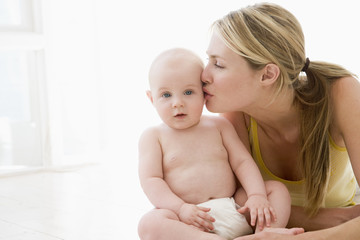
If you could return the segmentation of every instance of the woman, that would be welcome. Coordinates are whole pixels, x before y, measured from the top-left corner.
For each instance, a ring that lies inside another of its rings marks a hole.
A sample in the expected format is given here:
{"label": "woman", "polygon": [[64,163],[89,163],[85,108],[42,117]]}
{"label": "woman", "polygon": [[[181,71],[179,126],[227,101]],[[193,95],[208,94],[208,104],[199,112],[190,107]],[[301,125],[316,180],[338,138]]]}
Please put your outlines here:
{"label": "woman", "polygon": [[289,226],[300,226],[309,231],[334,226],[360,215],[360,206],[345,209],[352,204],[356,189],[356,179],[360,180],[360,115],[360,85],[350,72],[337,65],[321,62],[312,62],[305,56],[303,35],[300,25],[292,14],[277,5],[261,4],[231,13],[216,22],[213,27],[214,31],[208,50],[209,62],[203,73],[204,91],[206,95],[208,110],[221,113],[233,123],[240,137],[248,146],[262,173],[265,180],[279,180],[287,186],[292,198],[293,206]]}
{"label": "woman", "polygon": [[[306,230],[316,230],[335,226],[360,216],[360,205],[352,206],[356,187],[356,179],[360,180],[360,120],[360,85],[352,73],[337,65],[311,61],[306,57],[304,49],[304,38],[300,24],[293,15],[281,7],[273,4],[257,4],[231,13],[214,23],[211,41],[208,49],[209,61],[202,75],[207,109],[221,114],[233,123],[242,141],[247,145],[258,165],[265,180],[279,180],[287,186],[292,198],[292,211],[288,227],[302,227]],[[155,228],[161,236],[175,229],[165,228],[171,216],[156,210],[144,217],[139,226],[140,236],[149,234],[151,228]],[[345,233],[358,234],[358,228],[348,227],[358,218],[345,225],[329,230],[324,230],[330,237]],[[324,232],[314,232],[311,237],[324,236]],[[302,235],[297,235],[296,239],[301,239]],[[196,239],[190,237],[178,239]]]}

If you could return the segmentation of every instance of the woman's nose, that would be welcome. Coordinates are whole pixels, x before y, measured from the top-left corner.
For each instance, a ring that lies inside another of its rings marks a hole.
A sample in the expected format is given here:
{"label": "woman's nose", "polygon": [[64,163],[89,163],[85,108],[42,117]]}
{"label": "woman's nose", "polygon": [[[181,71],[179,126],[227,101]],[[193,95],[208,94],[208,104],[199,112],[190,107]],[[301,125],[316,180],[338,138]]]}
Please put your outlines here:
{"label": "woman's nose", "polygon": [[208,74],[207,68],[205,68],[202,73],[201,75],[201,79],[204,85],[211,83],[211,78],[209,76],[209,72]]}

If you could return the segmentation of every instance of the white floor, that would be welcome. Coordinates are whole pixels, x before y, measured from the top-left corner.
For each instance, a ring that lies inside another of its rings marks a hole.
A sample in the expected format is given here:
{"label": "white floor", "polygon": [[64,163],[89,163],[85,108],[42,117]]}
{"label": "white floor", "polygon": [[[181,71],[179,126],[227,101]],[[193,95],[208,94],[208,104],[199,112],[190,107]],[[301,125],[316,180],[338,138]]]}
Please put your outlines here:
{"label": "white floor", "polygon": [[114,161],[108,161],[101,165],[93,165],[67,171],[49,172],[41,172],[32,174],[9,177],[0,177],[0,240],[57,240],[61,239],[68,240],[134,240],[139,239],[137,233],[137,224],[141,216],[152,208],[142,191],[139,185],[137,174],[137,164],[134,159],[123,159],[115,157]]}
{"label": "white floor", "polygon": [[[152,208],[142,192],[138,182],[136,164],[128,164],[122,160],[118,159],[102,165],[93,165],[69,171],[53,172],[41,172],[34,174],[0,178],[0,240],[56,240],[60,239],[71,240],[108,240],[139,239],[137,233],[137,224],[141,216]],[[121,160],[124,164],[118,164]]]}

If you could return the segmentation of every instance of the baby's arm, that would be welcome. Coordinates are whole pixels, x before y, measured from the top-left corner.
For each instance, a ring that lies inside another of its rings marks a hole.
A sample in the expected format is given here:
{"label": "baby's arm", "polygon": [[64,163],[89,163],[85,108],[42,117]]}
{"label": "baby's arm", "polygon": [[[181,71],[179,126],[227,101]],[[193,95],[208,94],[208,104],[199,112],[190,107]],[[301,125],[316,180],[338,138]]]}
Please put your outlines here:
{"label": "baby's arm", "polygon": [[262,230],[264,223],[268,226],[270,226],[271,220],[271,215],[276,221],[276,215],[268,200],[264,182],[257,166],[252,157],[238,136],[232,124],[227,119],[221,119],[220,124],[224,144],[228,152],[230,164],[235,174],[246,192],[248,199],[244,206],[238,210],[242,213],[250,211],[251,223],[254,227],[257,221],[260,230]]}
{"label": "baby's arm", "polygon": [[162,164],[162,151],[158,136],[158,131],[156,128],[152,128],[145,131],[142,135],[139,142],[139,176],[141,185],[150,202],[157,208],[168,209],[176,213],[181,221],[195,226],[203,230],[212,229],[214,228],[210,222],[216,221],[206,213],[211,209],[196,206],[196,205],[186,203],[174,193],[172,191],[164,179]]}

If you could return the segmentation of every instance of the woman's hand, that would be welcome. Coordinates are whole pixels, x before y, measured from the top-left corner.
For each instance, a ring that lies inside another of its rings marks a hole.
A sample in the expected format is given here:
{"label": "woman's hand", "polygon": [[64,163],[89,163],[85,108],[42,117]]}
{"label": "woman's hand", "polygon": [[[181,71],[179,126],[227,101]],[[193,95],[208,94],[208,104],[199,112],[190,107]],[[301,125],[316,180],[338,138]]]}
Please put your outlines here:
{"label": "woman's hand", "polygon": [[238,210],[239,213],[243,214],[249,211],[250,215],[251,223],[250,221],[251,226],[255,226],[257,222],[258,229],[260,230],[260,231],[264,229],[264,222],[267,228],[271,226],[272,218],[275,222],[276,220],[276,214],[274,210],[271,206],[266,196],[264,195],[257,194],[255,195],[250,195],[244,206],[239,209]]}
{"label": "woman's hand", "polygon": [[184,203],[180,208],[179,211],[178,216],[181,221],[187,224],[192,225],[200,229],[200,230],[208,232],[209,230],[213,230],[214,228],[211,222],[215,222],[215,219],[206,212],[210,212],[210,208],[208,208],[197,206],[193,204]]}

